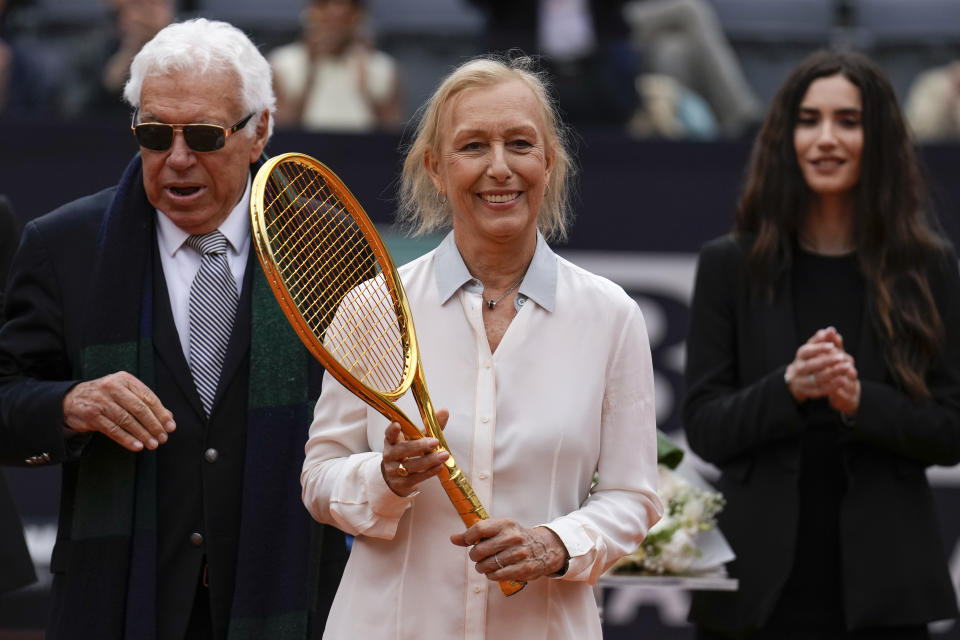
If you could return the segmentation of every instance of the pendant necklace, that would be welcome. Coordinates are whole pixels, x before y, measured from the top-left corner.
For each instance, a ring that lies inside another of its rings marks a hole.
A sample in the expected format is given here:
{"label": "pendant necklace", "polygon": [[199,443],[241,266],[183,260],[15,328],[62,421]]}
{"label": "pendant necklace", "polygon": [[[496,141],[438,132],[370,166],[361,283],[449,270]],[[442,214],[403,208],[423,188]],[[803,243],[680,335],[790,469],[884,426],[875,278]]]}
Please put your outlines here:
{"label": "pendant necklace", "polygon": [[523,279],[523,277],[510,287],[500,296],[496,300],[492,299],[487,299],[486,302],[489,309],[493,310],[499,302],[505,298],[506,296],[520,285]]}

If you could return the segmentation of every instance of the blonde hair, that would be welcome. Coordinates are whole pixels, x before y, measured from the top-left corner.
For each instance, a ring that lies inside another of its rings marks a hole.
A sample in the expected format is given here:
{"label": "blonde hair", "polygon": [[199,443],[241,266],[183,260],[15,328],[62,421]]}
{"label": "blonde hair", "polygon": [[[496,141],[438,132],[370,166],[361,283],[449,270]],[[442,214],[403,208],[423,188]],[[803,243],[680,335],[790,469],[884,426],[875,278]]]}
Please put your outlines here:
{"label": "blonde hair", "polygon": [[575,174],[576,168],[567,147],[568,134],[549,95],[546,81],[542,74],[533,70],[533,60],[527,56],[510,59],[492,56],[486,56],[468,61],[457,68],[444,79],[429,100],[421,109],[415,137],[407,151],[401,176],[399,209],[396,223],[414,235],[426,234],[451,225],[451,211],[445,200],[441,203],[424,162],[428,150],[437,151],[441,135],[440,122],[443,111],[454,96],[467,89],[490,87],[509,81],[520,80],[530,88],[542,109],[542,118],[545,125],[545,144],[548,153],[553,153],[554,161],[538,217],[538,228],[547,240],[565,239],[571,218],[571,197],[570,178]]}

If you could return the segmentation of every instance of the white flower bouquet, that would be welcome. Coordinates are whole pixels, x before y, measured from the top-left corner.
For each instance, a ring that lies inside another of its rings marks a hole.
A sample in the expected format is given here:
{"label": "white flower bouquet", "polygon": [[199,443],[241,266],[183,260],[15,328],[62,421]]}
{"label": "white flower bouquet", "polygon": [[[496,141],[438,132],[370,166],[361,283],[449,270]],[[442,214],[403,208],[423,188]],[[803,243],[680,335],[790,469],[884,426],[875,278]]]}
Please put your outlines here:
{"label": "white flower bouquet", "polygon": [[[635,552],[621,559],[612,567],[611,574],[680,575],[715,568],[732,558],[725,541],[716,529],[716,517],[723,508],[724,499],[721,494],[713,490],[689,467],[679,468],[684,452],[660,435],[659,452],[659,494],[665,506],[664,516],[650,530],[647,536]],[[710,546],[710,560],[705,564],[703,548]]]}

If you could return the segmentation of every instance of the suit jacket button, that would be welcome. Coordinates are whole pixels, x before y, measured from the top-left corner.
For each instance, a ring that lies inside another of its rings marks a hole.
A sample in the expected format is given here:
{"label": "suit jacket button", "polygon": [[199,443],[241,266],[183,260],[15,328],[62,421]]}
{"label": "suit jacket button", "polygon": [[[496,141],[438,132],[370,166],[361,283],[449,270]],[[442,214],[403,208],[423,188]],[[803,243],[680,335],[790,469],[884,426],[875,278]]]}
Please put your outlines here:
{"label": "suit jacket button", "polygon": [[195,532],[190,535],[190,542],[195,546],[199,546],[203,544],[204,538],[202,534],[198,532]]}
{"label": "suit jacket button", "polygon": [[212,463],[216,462],[219,455],[218,451],[214,448],[208,448],[204,453],[204,457],[207,462]]}

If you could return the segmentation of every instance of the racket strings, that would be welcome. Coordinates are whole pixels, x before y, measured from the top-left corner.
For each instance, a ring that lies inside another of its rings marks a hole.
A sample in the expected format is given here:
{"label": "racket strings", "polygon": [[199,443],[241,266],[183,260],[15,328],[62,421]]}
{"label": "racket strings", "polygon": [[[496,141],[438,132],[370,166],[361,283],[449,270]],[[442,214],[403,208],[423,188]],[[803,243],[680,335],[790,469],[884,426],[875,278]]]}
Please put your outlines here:
{"label": "racket strings", "polygon": [[[349,279],[359,282],[372,275],[368,256],[359,251],[348,253],[348,248],[352,246],[345,233],[331,233],[329,224],[320,226],[324,221],[321,217],[315,216],[313,225],[305,230],[299,228],[294,232],[297,236],[321,234],[332,235],[328,249],[340,247],[339,252],[327,253],[327,259],[323,264],[329,264],[337,260]],[[323,302],[337,284],[338,280],[317,278],[316,270],[304,264],[304,268],[294,268],[290,274],[297,274],[297,279],[290,282],[291,285],[300,289],[304,302],[301,311],[306,315],[311,316],[324,311]],[[295,251],[302,251],[303,246],[296,246]]]}
{"label": "racket strings", "polygon": [[[342,298],[340,304],[343,321],[338,324],[334,333],[328,326],[326,344],[342,364],[365,382],[387,387],[389,382],[370,374],[384,373],[384,365],[393,364],[392,371],[402,371],[402,362],[393,346],[399,344],[399,332],[392,325],[396,315],[383,293],[385,283],[381,279],[377,286],[371,287],[370,282],[362,286],[362,294]],[[374,271],[369,268],[369,254],[356,249],[355,237],[342,229],[337,234],[325,230],[333,239],[327,246],[340,248],[329,256],[333,260],[338,261],[350,281],[363,281]],[[331,287],[329,281],[319,297],[316,291],[305,291],[314,304],[304,306],[304,311],[310,316],[312,308],[324,307],[323,302],[329,296]],[[334,308],[328,305],[327,312]]]}
{"label": "racket strings", "polygon": [[350,215],[344,204],[320,173],[306,165],[288,163],[278,166],[268,179],[264,192],[264,221],[279,273],[295,305],[313,333],[336,360],[363,383],[384,393],[396,391],[402,385],[408,364],[403,316],[383,274],[382,263],[359,225]]}

